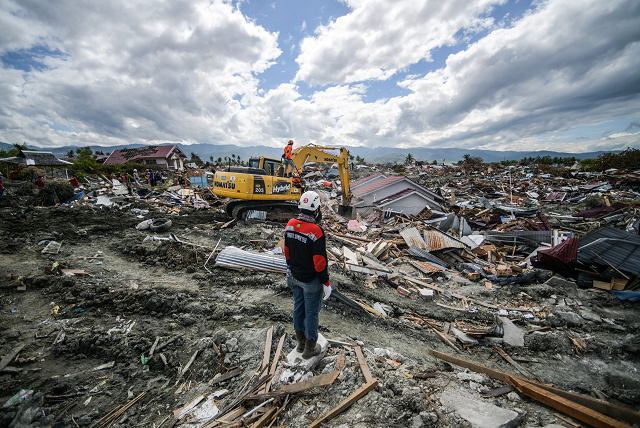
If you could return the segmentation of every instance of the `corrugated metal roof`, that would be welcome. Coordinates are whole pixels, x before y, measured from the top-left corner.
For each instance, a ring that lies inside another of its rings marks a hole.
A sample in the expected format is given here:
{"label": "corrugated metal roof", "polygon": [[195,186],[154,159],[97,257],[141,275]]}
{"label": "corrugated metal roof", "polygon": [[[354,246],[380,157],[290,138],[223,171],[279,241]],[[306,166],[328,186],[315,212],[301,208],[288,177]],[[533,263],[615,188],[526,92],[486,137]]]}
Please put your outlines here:
{"label": "corrugated metal roof", "polygon": [[636,235],[623,230],[610,227],[606,227],[590,233],[580,238],[580,244],[578,250],[578,261],[582,263],[606,266],[608,262],[620,270],[638,275],[640,275],[640,235]]}
{"label": "corrugated metal roof", "polygon": [[427,245],[417,228],[411,227],[412,228],[407,228],[399,232],[409,247],[414,246],[422,249],[428,251]]}
{"label": "corrugated metal roof", "polygon": [[351,181],[351,188],[353,192],[353,189],[366,183],[367,182],[377,178],[382,178],[386,177],[382,174],[377,173],[379,174],[373,174],[355,181]]}
{"label": "corrugated metal roof", "polygon": [[409,254],[415,257],[424,259],[438,265],[440,265],[446,268],[450,266],[448,263],[429,252],[418,247],[413,245],[410,245],[408,250]]}
{"label": "corrugated metal roof", "polygon": [[433,251],[450,248],[468,248],[468,246],[462,242],[438,230],[433,229],[424,231],[424,237],[421,236],[419,231],[414,227],[410,227],[399,232],[404,239],[408,246],[413,245],[426,251]]}
{"label": "corrugated metal roof", "polygon": [[405,180],[405,177],[401,176],[393,176],[380,179],[368,184],[365,184],[355,189],[352,187],[353,194],[357,196],[361,196],[398,181]]}
{"label": "corrugated metal roof", "polygon": [[246,268],[255,270],[286,273],[287,267],[286,260],[284,256],[273,255],[249,252],[230,246],[223,249],[217,256],[215,265],[232,269],[238,269]]}
{"label": "corrugated metal roof", "polygon": [[427,244],[427,251],[433,251],[450,248],[468,248],[465,244],[458,240],[438,230],[425,230],[424,233],[425,240]]}
{"label": "corrugated metal roof", "polygon": [[410,261],[411,264],[420,270],[425,273],[429,273],[441,271],[445,270],[445,268],[441,266],[425,261]]}
{"label": "corrugated metal roof", "polygon": [[549,257],[554,258],[566,264],[568,263],[577,261],[577,252],[579,244],[579,238],[573,237],[564,241],[558,245],[548,250],[538,250],[538,260],[544,263],[544,258]]}
{"label": "corrugated metal roof", "polygon": [[180,149],[177,145],[162,145],[160,146],[149,146],[137,148],[114,150],[104,163],[107,164],[122,164],[129,162],[140,161],[144,159],[155,159],[160,158],[165,159],[172,153],[174,153],[183,159],[187,157]]}
{"label": "corrugated metal roof", "polygon": [[534,231],[524,230],[522,231],[511,231],[507,232],[485,231],[482,233],[487,241],[496,242],[509,242],[513,243],[515,237],[516,242],[531,243],[531,242],[538,243],[545,243],[550,244],[552,241],[552,231]]}

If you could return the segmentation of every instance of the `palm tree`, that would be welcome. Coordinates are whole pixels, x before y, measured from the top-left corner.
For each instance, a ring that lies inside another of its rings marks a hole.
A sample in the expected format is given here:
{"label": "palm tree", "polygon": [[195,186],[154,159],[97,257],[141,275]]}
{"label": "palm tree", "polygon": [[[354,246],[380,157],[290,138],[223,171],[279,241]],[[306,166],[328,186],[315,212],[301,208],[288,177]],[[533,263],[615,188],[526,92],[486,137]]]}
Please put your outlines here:
{"label": "palm tree", "polygon": [[74,157],[75,155],[74,150],[70,150],[68,151],[67,152],[66,157],[69,158]]}
{"label": "palm tree", "polygon": [[409,153],[406,158],[404,164],[407,165],[408,165],[414,162],[415,160],[415,159],[411,153]]}
{"label": "palm tree", "polygon": [[222,159],[223,161],[222,157],[218,157],[217,161],[218,163],[222,163]]}
{"label": "palm tree", "polygon": [[214,160],[213,156],[210,156],[209,158],[212,164],[214,161]]}

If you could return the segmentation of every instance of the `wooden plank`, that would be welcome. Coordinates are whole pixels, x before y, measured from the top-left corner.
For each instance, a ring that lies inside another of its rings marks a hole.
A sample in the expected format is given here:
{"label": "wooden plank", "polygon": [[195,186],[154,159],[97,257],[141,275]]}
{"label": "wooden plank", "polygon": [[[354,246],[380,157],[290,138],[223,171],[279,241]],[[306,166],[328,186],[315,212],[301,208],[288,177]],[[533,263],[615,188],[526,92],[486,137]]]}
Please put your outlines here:
{"label": "wooden plank", "polygon": [[441,292],[445,291],[450,294],[454,297],[459,299],[463,299],[470,303],[474,303],[474,304],[493,309],[500,309],[498,306],[480,301],[474,300],[462,295],[446,290],[444,290],[437,286],[406,276],[404,276],[404,279],[409,281],[423,286],[432,289],[436,291]]}
{"label": "wooden plank", "polygon": [[317,418],[308,428],[319,427],[322,423],[327,421],[333,418],[341,413],[348,408],[354,403],[364,396],[370,391],[378,386],[378,382],[375,378],[361,387],[350,396],[344,400],[336,407]]}
{"label": "wooden plank", "polygon": [[510,357],[505,351],[493,345],[493,349],[503,358],[519,371],[523,375],[527,378],[532,379],[536,379],[538,382],[543,383],[541,379],[531,373],[527,370],[521,365]]}
{"label": "wooden plank", "polygon": [[337,371],[336,372],[319,375],[311,378],[303,382],[299,382],[291,385],[286,385],[281,388],[280,392],[289,393],[295,393],[307,390],[315,387],[319,387],[326,386],[332,384],[336,380],[340,373],[341,372]]}
{"label": "wooden plank", "polygon": [[260,428],[264,426],[276,413],[279,409],[276,407],[272,407],[266,411],[259,420],[254,423],[251,427],[252,428]]}
{"label": "wooden plank", "polygon": [[500,396],[506,394],[513,391],[513,387],[511,385],[507,385],[492,390],[486,393],[481,395],[482,397],[487,398],[492,398]]}
{"label": "wooden plank", "polygon": [[553,408],[571,416],[596,428],[631,428],[631,426],[576,403],[540,388],[533,384],[523,380],[512,378],[511,382],[515,385],[520,392],[545,404]]}
{"label": "wooden plank", "polygon": [[437,414],[440,420],[446,425],[448,425],[448,422],[446,421],[441,413],[438,408],[431,400],[428,395],[420,385],[420,389],[424,395],[427,400],[433,408]]}
{"label": "wooden plank", "polygon": [[[282,335],[278,345],[274,359],[270,369],[269,374],[272,378],[275,373],[280,356],[283,346],[286,335],[286,333]],[[271,387],[271,382],[267,382],[266,386],[265,387],[265,392],[269,392],[269,391]]]}
{"label": "wooden plank", "polygon": [[365,378],[366,382],[370,382],[373,378],[365,358],[361,350],[361,346],[355,346],[354,349],[361,369]]}
{"label": "wooden plank", "polygon": [[273,326],[272,326],[268,329],[263,357],[259,372],[262,376],[263,371],[267,368],[269,363],[271,350],[273,330]]}
{"label": "wooden plank", "polygon": [[[640,424],[640,413],[605,402],[545,385],[541,384],[533,383],[535,386],[586,407],[613,418],[624,420],[633,424]],[[461,367],[468,368],[473,371],[486,374],[490,377],[511,384],[511,380],[515,379],[528,382],[526,379],[515,376],[458,358],[453,356],[429,349],[428,353],[436,358],[443,360]]]}
{"label": "wooden plank", "polygon": [[2,371],[11,361],[25,346],[25,344],[20,344],[5,356],[0,362],[0,371]]}
{"label": "wooden plank", "polygon": [[209,382],[209,385],[213,385],[218,383],[223,382],[238,375],[242,373],[243,369],[239,367],[235,369],[226,373],[218,378]]}

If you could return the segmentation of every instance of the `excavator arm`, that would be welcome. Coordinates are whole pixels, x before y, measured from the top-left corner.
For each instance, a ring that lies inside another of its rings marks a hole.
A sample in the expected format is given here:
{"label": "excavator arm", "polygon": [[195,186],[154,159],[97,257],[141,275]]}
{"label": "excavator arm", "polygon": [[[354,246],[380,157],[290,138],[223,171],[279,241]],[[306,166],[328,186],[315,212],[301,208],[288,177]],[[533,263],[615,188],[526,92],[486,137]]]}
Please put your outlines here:
{"label": "excavator arm", "polygon": [[327,152],[324,150],[336,150],[336,147],[324,147],[312,145],[308,145],[296,148],[292,154],[292,159],[297,168],[303,168],[307,162],[311,162],[334,163],[338,164],[342,190],[342,203],[343,207],[351,207],[351,203],[352,195],[350,187],[350,177],[348,159],[348,152],[346,148],[339,148],[340,152],[338,156]]}

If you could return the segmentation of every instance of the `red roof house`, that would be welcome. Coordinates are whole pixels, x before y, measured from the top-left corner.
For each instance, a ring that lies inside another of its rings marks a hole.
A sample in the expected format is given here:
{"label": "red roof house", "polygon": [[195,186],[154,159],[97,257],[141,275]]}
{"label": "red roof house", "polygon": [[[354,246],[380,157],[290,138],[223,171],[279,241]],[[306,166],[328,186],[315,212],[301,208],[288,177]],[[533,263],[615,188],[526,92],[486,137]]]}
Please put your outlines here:
{"label": "red roof house", "polygon": [[175,170],[179,170],[183,168],[183,161],[188,156],[176,145],[167,145],[165,146],[150,146],[138,148],[114,150],[105,161],[104,164],[123,164],[129,162],[143,163],[147,167],[153,168]]}

